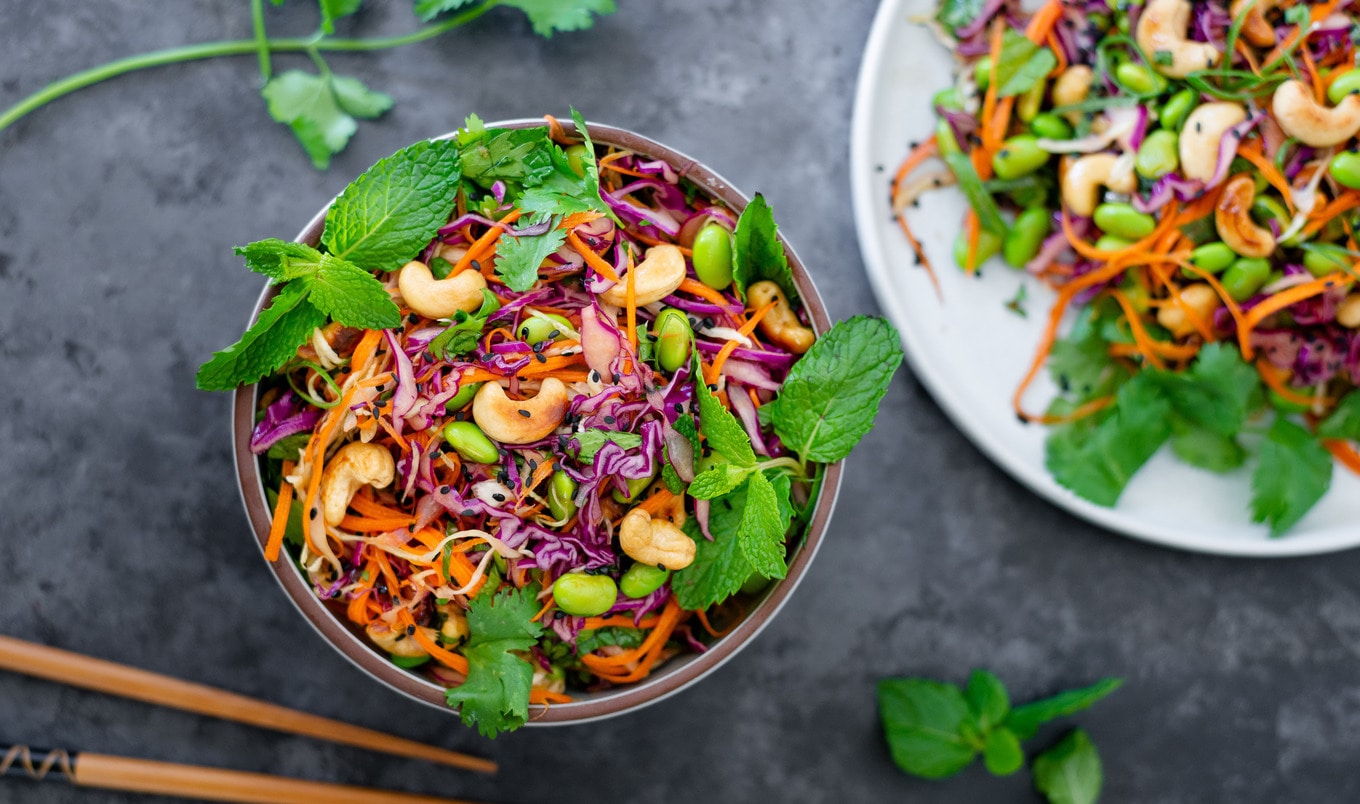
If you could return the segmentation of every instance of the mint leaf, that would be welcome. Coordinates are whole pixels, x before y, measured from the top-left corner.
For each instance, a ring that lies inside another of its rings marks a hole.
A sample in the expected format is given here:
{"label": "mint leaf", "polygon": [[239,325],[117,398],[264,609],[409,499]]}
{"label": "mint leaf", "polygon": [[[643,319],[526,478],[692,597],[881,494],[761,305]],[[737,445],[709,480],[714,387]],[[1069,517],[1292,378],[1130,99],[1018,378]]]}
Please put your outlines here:
{"label": "mint leaf", "polygon": [[1024,765],[1024,754],[1019,741],[1015,734],[1008,729],[1001,727],[987,733],[983,753],[985,765],[988,771],[994,775],[1003,776],[1013,774]]}
{"label": "mint leaf", "polygon": [[1010,710],[1009,696],[1003,683],[991,672],[977,668],[970,676],[964,691],[964,696],[981,731],[988,732],[993,726],[1002,723]]}
{"label": "mint leaf", "polygon": [[1046,466],[1057,482],[1085,499],[1106,506],[1114,505],[1134,473],[1151,457],[1170,435],[1170,405],[1159,391],[1156,379],[1145,372],[1139,374],[1119,389],[1113,409],[1095,427],[1081,421],[1055,429],[1046,440]]}
{"label": "mint leaf", "polygon": [[733,246],[733,276],[739,290],[744,297],[748,286],[760,280],[772,280],[778,284],[790,300],[796,299],[798,295],[782,242],[778,239],[778,228],[773,218],[772,212],[762,195],[757,194],[740,215],[735,232]]}
{"label": "mint leaf", "polygon": [[751,473],[746,483],[746,500],[738,533],[738,540],[743,554],[756,572],[767,578],[783,578],[787,573],[784,555],[784,541],[791,513],[791,506],[789,502],[790,482],[787,476],[778,476],[773,483],[760,470]]}
{"label": "mint leaf", "polygon": [[857,316],[836,324],[815,343],[794,365],[775,400],[768,405],[773,426],[783,443],[805,460],[833,462],[845,457],[873,425],[879,404],[903,356],[897,331],[882,318]]}
{"label": "mint leaf", "polygon": [[1096,748],[1084,730],[1075,729],[1056,745],[1036,758],[1033,764],[1033,772],[1036,789],[1045,795],[1052,804],[1096,804],[1103,784],[1103,770]]}
{"label": "mint leaf", "polygon": [[998,97],[1018,95],[1030,89],[1056,66],[1056,58],[1050,49],[1041,49],[1026,37],[1008,28],[1003,35],[1003,42],[997,66]]}
{"label": "mint leaf", "polygon": [[753,467],[756,461],[749,437],[736,417],[718,401],[704,380],[696,352],[693,361],[693,370],[695,393],[698,403],[699,431],[707,439],[709,448],[741,467]]}
{"label": "mint leaf", "polygon": [[449,217],[459,185],[458,146],[451,141],[441,140],[417,143],[381,160],[348,186],[327,213],[321,241],[332,254],[369,270],[390,271],[398,269],[425,247]]}
{"label": "mint leaf", "polygon": [[1188,421],[1177,415],[1171,419],[1172,428],[1171,445],[1174,454],[1189,465],[1221,473],[1231,471],[1243,465],[1247,454],[1234,437],[1226,437]]}
{"label": "mint leaf", "polygon": [[753,469],[741,467],[728,463],[723,463],[697,475],[690,485],[688,493],[696,499],[714,499],[728,493],[742,484]]}
{"label": "mint leaf", "polygon": [[502,732],[517,729],[526,721],[534,669],[526,660],[514,655],[511,651],[526,651],[533,647],[542,633],[542,627],[532,619],[539,607],[530,589],[501,592],[493,597],[480,595],[472,600],[467,615],[470,638],[462,652],[469,662],[468,679],[461,685],[446,691],[447,705],[460,708],[460,715],[464,725],[477,727],[484,736],[491,738]]}
{"label": "mint leaf", "polygon": [[1360,442],[1360,390],[1352,390],[1341,399],[1329,416],[1318,424],[1317,433],[1321,438],[1338,439],[1347,439]]}
{"label": "mint leaf", "polygon": [[567,233],[555,226],[542,235],[531,237],[517,237],[508,234],[501,237],[497,246],[496,272],[512,290],[521,292],[529,289],[538,278],[538,271],[547,257],[557,251],[565,241]]}
{"label": "mint leaf", "polygon": [[306,300],[306,288],[299,284],[289,284],[284,287],[238,342],[217,353],[196,372],[196,385],[201,390],[231,390],[240,385],[252,383],[281,366],[294,356],[297,350],[311,335],[314,329],[326,323],[326,316]]}
{"label": "mint leaf", "polygon": [[550,38],[555,31],[565,32],[588,29],[594,25],[593,15],[603,15],[612,14],[616,9],[614,0],[502,0],[501,4],[517,8],[524,12],[529,19],[535,33],[541,36]]}
{"label": "mint leaf", "polygon": [[313,276],[320,267],[322,253],[306,244],[275,239],[266,239],[235,248],[235,253],[244,257],[248,268],[253,271],[270,277],[277,283],[305,276]]}
{"label": "mint leaf", "polygon": [[1088,687],[1063,692],[1051,697],[1013,708],[1003,724],[1021,739],[1031,738],[1040,726],[1053,720],[1072,715],[1087,708],[1123,685],[1123,679],[1108,678]]}
{"label": "mint leaf", "polygon": [[271,78],[261,91],[273,119],[290,127],[317,169],[324,169],[329,166],[331,156],[342,151],[358,127],[354,118],[340,108],[328,77],[290,69]]}
{"label": "mint leaf", "polygon": [[334,34],[334,20],[356,13],[363,0],[318,0],[321,14],[321,27],[325,34]]}
{"label": "mint leaf", "polygon": [[977,755],[979,747],[965,736],[965,729],[972,726],[968,705],[963,695],[956,686],[918,678],[881,679],[877,687],[880,716],[893,760],[903,771],[922,778],[937,779],[954,775],[969,765]]}
{"label": "mint leaf", "polygon": [[642,437],[635,433],[619,431],[608,431],[600,429],[587,429],[573,435],[572,439],[578,444],[578,459],[584,463],[592,461],[600,449],[607,443],[615,443],[625,450],[637,448],[642,444]]}
{"label": "mint leaf", "polygon": [[1236,348],[1220,341],[1203,347],[1194,363],[1187,371],[1180,373],[1149,371],[1144,373],[1155,378],[1171,404],[1181,416],[1215,434],[1229,438],[1238,434],[1246,423],[1249,414],[1263,403],[1260,377],[1256,370],[1244,361]]}
{"label": "mint leaf", "polygon": [[[728,494],[713,500],[710,505],[709,530],[713,537],[712,542],[703,536],[694,517],[687,518],[684,530],[696,543],[696,557],[692,564],[672,575],[671,588],[682,608],[689,610],[704,609],[735,594],[755,571],[743,551],[739,535],[747,506],[747,485],[743,485]],[[778,506],[779,515],[786,523],[791,512],[791,507]],[[773,484],[788,483],[787,477],[774,479]],[[776,488],[776,503],[781,494]]]}
{"label": "mint leaf", "polygon": [[347,261],[339,259],[329,254],[323,254],[316,275],[310,279],[303,279],[309,289],[309,301],[336,321],[346,326],[364,329],[385,329],[401,326],[400,311],[381,282],[370,273]]}
{"label": "mint leaf", "polygon": [[1253,497],[1252,504],[1253,521],[1269,523],[1272,536],[1279,536],[1299,521],[1329,489],[1333,468],[1332,455],[1306,430],[1282,417],[1273,422],[1260,449],[1259,461],[1252,478]]}

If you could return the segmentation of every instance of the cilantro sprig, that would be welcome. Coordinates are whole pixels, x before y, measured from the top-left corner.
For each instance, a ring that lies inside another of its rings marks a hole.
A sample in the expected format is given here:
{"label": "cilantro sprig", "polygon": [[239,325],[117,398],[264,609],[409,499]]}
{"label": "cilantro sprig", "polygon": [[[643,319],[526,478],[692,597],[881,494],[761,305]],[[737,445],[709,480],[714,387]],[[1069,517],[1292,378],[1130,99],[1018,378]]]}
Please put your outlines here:
{"label": "cilantro sprig", "polygon": [[[142,69],[218,57],[255,53],[264,83],[261,93],[271,117],[291,130],[317,169],[327,169],[333,155],[342,151],[357,130],[357,119],[377,119],[393,106],[392,98],[368,87],[357,78],[334,74],[322,54],[330,52],[363,52],[389,49],[432,39],[467,24],[500,5],[517,9],[526,16],[535,33],[542,36],[591,28],[597,16],[612,14],[616,9],[615,0],[413,0],[413,11],[424,24],[407,34],[388,37],[354,38],[336,36],[336,22],[359,11],[363,0],[317,0],[319,20],[316,33],[302,37],[270,37],[266,28],[264,0],[250,0],[253,34],[251,38],[175,47],[120,59],[56,80],[0,113],[0,131],[39,108],[80,89]],[[318,69],[315,73],[294,69],[274,74],[273,57],[280,54],[306,54]],[[285,0],[270,0],[275,7]]]}
{"label": "cilantro sprig", "polygon": [[493,738],[500,733],[517,729],[527,721],[529,697],[534,674],[533,665],[515,653],[533,648],[544,630],[533,618],[539,607],[532,588],[515,590],[504,590],[495,595],[481,594],[471,601],[467,614],[470,636],[462,651],[468,662],[469,670],[465,683],[446,690],[446,702],[451,707],[459,707],[461,720],[467,726],[476,726],[483,736]]}

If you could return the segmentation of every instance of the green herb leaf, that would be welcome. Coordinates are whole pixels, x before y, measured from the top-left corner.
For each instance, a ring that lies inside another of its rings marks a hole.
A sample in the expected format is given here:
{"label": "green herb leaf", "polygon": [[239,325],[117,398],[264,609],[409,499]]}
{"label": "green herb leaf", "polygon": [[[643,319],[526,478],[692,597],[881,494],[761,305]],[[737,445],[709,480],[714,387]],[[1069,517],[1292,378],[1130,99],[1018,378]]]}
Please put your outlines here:
{"label": "green herb leaf", "polygon": [[1088,687],[1063,692],[1051,697],[1013,708],[1003,724],[1021,739],[1031,738],[1040,726],[1058,718],[1069,716],[1085,709],[1122,686],[1123,679],[1108,678]]}
{"label": "green herb leaf", "polygon": [[352,116],[365,119],[376,119],[389,110],[393,104],[392,98],[386,94],[369,89],[360,80],[350,77],[333,75],[330,77],[332,90],[339,107]]}
{"label": "green herb leaf", "polygon": [[952,33],[957,28],[966,26],[977,18],[981,14],[985,4],[985,0],[945,0],[941,4],[936,19]]}
{"label": "green herb leaf", "polygon": [[1054,342],[1047,363],[1048,369],[1055,382],[1061,389],[1074,395],[1078,401],[1086,401],[1099,395],[1098,389],[1103,388],[1116,369],[1109,355],[1109,343],[1103,335],[1096,307],[1087,307],[1082,311],[1069,334]]}
{"label": "green herb leaf", "polygon": [[698,403],[699,429],[708,442],[710,448],[733,463],[743,467],[755,466],[756,461],[749,437],[735,416],[717,400],[704,380],[696,354],[693,359],[693,370],[695,393]]}
{"label": "green herb leaf", "polygon": [[[747,497],[748,485],[744,484],[728,494],[710,502],[709,531],[713,537],[711,541],[704,537],[694,517],[687,518],[684,530],[696,543],[697,550],[694,563],[672,575],[671,586],[678,603],[686,610],[704,609],[735,594],[755,571],[744,551],[739,537],[748,503]],[[779,518],[786,523],[791,515],[791,505],[787,501],[788,477],[773,479]]]}
{"label": "green herb leaf", "polygon": [[741,467],[728,463],[724,463],[698,474],[689,486],[688,493],[696,499],[711,500],[726,494],[742,484],[755,469]]}
{"label": "green herb leaf", "polygon": [[554,146],[548,138],[546,128],[536,127],[524,129],[503,129],[483,130],[481,134],[470,141],[464,140],[460,161],[462,177],[488,190],[498,181],[504,182],[517,192],[520,188],[539,185],[554,172],[551,150]]}
{"label": "green herb leaf", "polygon": [[240,385],[252,383],[286,363],[311,335],[314,329],[325,324],[327,316],[306,300],[307,291],[303,284],[290,284],[285,286],[238,342],[217,353],[196,372],[196,385],[201,390],[231,390]]}
{"label": "green herb leaf", "polygon": [[1173,415],[1171,422],[1172,426],[1171,444],[1174,454],[1188,464],[1214,472],[1225,473],[1244,465],[1247,454],[1235,438],[1226,437],[1188,421],[1179,415]]}
{"label": "green herb leaf", "polygon": [[743,554],[756,572],[767,578],[783,578],[787,573],[784,555],[784,541],[792,511],[789,499],[791,484],[787,476],[781,475],[771,481],[763,472],[755,471],[750,474],[746,482],[746,501],[737,537]]}
{"label": "green herb leaf", "polygon": [[1253,497],[1252,504],[1253,521],[1269,523],[1272,536],[1279,536],[1299,521],[1329,489],[1334,464],[1331,455],[1308,431],[1280,416],[1273,422],[1260,449],[1259,461],[1252,478]]}
{"label": "green herb leaf", "polygon": [[519,728],[527,719],[533,667],[511,651],[528,651],[542,634],[542,627],[532,620],[539,607],[531,589],[503,591],[493,597],[481,595],[472,600],[467,615],[470,637],[463,651],[469,665],[468,678],[463,684],[446,691],[447,705],[459,708],[462,721],[467,726],[475,725],[484,736],[491,738],[502,732]]}
{"label": "green herb leaf", "polygon": [[578,632],[576,639],[576,655],[580,656],[595,651],[602,647],[618,647],[629,649],[638,647],[644,640],[648,632],[637,628],[606,627],[598,629],[586,629]]}
{"label": "green herb leaf", "polygon": [[545,259],[559,249],[565,241],[567,232],[554,226],[544,234],[531,237],[518,237],[508,234],[501,237],[497,246],[496,272],[513,291],[522,292],[529,289],[538,278],[538,271]]}
{"label": "green herb leaf", "polygon": [[1097,750],[1084,730],[1075,729],[1054,747],[1041,754],[1033,762],[1033,772],[1036,789],[1045,795],[1052,804],[1096,804],[1103,785],[1103,770]]}
{"label": "green herb leaf", "polygon": [[401,313],[383,285],[370,273],[347,261],[337,258],[330,254],[323,254],[315,277],[303,280],[309,289],[309,301],[336,321],[346,326],[364,329],[385,329],[401,325]]}
{"label": "green herb leaf", "polygon": [[266,456],[271,459],[298,462],[300,457],[300,453],[306,446],[310,439],[310,433],[299,433],[283,438],[271,445]]}
{"label": "green herb leaf", "polygon": [[363,0],[318,0],[321,14],[321,27],[325,34],[334,34],[334,20],[356,13]]}
{"label": "green herb leaf", "polygon": [[1228,438],[1237,435],[1246,423],[1249,414],[1263,404],[1260,378],[1255,369],[1245,362],[1236,348],[1221,342],[1204,345],[1194,364],[1184,373],[1153,371],[1146,373],[1155,378],[1173,407],[1184,418],[1215,434]]}
{"label": "green herb leaf", "polygon": [[1329,416],[1318,424],[1317,431],[1319,437],[1333,439],[1347,439],[1360,442],[1360,390],[1352,390],[1341,399]]}
{"label": "green herb leaf", "polygon": [[1158,390],[1156,380],[1146,373],[1140,373],[1119,389],[1113,410],[1094,427],[1083,421],[1057,428],[1049,434],[1046,444],[1046,466],[1057,482],[1085,499],[1106,506],[1113,506],[1131,478],[1170,436],[1170,405]]}
{"label": "green herb leaf", "polygon": [[432,275],[437,280],[441,280],[447,278],[452,271],[457,266],[440,256],[435,256],[430,261],[428,265]]}
{"label": "green herb leaf", "polygon": [[524,12],[529,19],[535,33],[549,39],[556,30],[565,32],[588,29],[594,25],[593,15],[606,15],[614,13],[616,9],[615,0],[501,0],[501,4],[517,8]]}
{"label": "green herb leaf", "polygon": [[982,228],[1000,237],[1004,237],[1008,228],[992,196],[986,189],[967,155],[959,153],[944,155],[945,160],[972,208],[977,215]]}
{"label": "green herb leaf", "polygon": [[1012,298],[1004,303],[1005,308],[1022,318],[1028,318],[1028,312],[1025,306],[1028,296],[1027,285],[1021,284]]}
{"label": "green herb leaf", "polygon": [[357,79],[330,75],[318,75],[290,69],[271,78],[261,90],[272,118],[289,126],[318,169],[329,167],[331,156],[342,151],[358,127],[353,115],[376,118],[393,105],[390,97],[368,89]]}
{"label": "green herb leaf", "polygon": [[[529,213],[543,215],[567,215],[579,212],[592,211],[615,217],[600,195],[597,164],[593,158],[582,160],[583,174],[578,176],[573,170],[564,150],[547,139],[545,130],[544,135],[544,149],[552,168],[538,185],[525,191],[518,201],[519,207]],[[594,147],[584,120],[578,111],[572,108],[572,116],[578,135],[582,137],[584,147],[593,155]]]}
{"label": "green herb leaf", "polygon": [[421,20],[428,22],[441,13],[461,8],[478,2],[478,0],[415,0],[414,10]]}
{"label": "green herb leaf", "polygon": [[320,267],[321,253],[306,244],[275,239],[266,239],[235,248],[235,253],[244,257],[248,268],[253,271],[267,276],[279,283],[305,276],[313,276]]}
{"label": "green herb leaf", "polygon": [[1024,764],[1024,754],[1019,741],[1015,734],[1003,726],[987,733],[983,753],[986,769],[994,775],[1004,776],[1016,773]]}
{"label": "green herb leaf", "polygon": [[882,318],[857,316],[838,323],[818,339],[793,367],[776,399],[768,405],[774,429],[785,444],[805,460],[832,462],[843,459],[872,427],[879,404],[903,356],[897,331]]}
{"label": "green herb leaf", "polygon": [[448,140],[417,143],[381,160],[348,186],[327,213],[322,241],[332,254],[370,270],[391,271],[400,268],[424,247],[448,219],[453,207],[460,173],[457,144]]}
{"label": "green herb leaf", "polygon": [[1040,49],[1026,37],[1008,28],[1003,35],[1003,43],[997,67],[998,97],[1018,95],[1029,90],[1056,67],[1056,57],[1049,48]]}
{"label": "green herb leaf", "polygon": [[772,212],[762,195],[757,194],[740,215],[734,236],[733,251],[733,278],[743,297],[748,286],[760,280],[770,280],[777,283],[789,299],[796,299],[798,295],[782,242],[778,239],[778,228],[773,218]]}
{"label": "green herb leaf", "polygon": [[685,483],[680,477],[672,465],[668,461],[662,465],[661,477],[664,485],[672,494],[680,494],[686,491],[687,487]]}
{"label": "green herb leaf", "polygon": [[611,442],[617,444],[624,450],[634,449],[642,445],[642,437],[635,433],[619,431],[610,431],[599,429],[587,429],[571,436],[578,446],[578,459],[584,463],[592,461],[600,449],[606,444]]}
{"label": "green herb leaf", "polygon": [[982,669],[977,669],[971,674],[963,693],[971,711],[981,731],[988,732],[993,726],[1003,722],[1010,710],[1010,703],[1007,691],[1000,679],[990,672]]}
{"label": "green herb leaf", "polygon": [[924,778],[937,779],[952,776],[971,764],[981,747],[964,737],[966,728],[973,725],[967,702],[957,686],[918,678],[881,679],[877,688],[880,715],[891,754],[897,766],[907,773]]}

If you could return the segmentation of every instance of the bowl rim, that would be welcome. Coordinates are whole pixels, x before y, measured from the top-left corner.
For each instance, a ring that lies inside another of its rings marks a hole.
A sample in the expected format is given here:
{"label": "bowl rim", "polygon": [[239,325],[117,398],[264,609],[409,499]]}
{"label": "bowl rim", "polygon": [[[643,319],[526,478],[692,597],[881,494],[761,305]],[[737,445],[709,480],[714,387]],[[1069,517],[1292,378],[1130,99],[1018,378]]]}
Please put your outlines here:
{"label": "bowl rim", "polygon": [[[821,490],[805,539],[795,549],[785,578],[772,584],[752,610],[739,623],[702,653],[676,657],[643,681],[600,693],[587,693],[570,702],[548,706],[531,703],[527,725],[537,726],[592,722],[624,714],[663,700],[698,682],[736,655],[772,620],[798,586],[821,545],[839,495],[844,461],[826,465]],[[395,665],[374,650],[316,596],[296,565],[284,555],[267,565],[292,604],[324,641],[365,674],[403,696],[450,714],[458,712],[445,703],[443,686]],[[239,492],[262,559],[272,519],[256,457],[249,449],[258,383],[235,389],[232,414],[233,454]],[[615,146],[669,163],[678,173],[740,215],[749,200],[719,174],[687,155],[627,129],[587,122],[587,129],[595,143]],[[821,336],[832,325],[825,305],[804,265],[781,233],[789,264],[813,329]],[[295,241],[316,245],[333,199],[295,236]],[[526,128],[546,125],[542,119],[516,119],[485,124],[489,128]],[[277,289],[267,283],[252,311],[251,324]],[[569,120],[559,123],[571,134],[576,128]],[[432,139],[451,138],[455,131]]]}

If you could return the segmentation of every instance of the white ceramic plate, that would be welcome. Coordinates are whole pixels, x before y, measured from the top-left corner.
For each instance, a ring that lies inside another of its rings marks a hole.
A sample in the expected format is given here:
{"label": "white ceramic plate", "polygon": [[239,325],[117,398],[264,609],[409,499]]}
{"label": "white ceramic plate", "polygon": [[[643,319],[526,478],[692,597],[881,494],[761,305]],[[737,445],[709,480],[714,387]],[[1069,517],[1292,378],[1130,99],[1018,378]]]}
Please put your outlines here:
{"label": "white ceramic plate", "polygon": [[[1270,539],[1266,527],[1249,522],[1250,466],[1223,476],[1189,467],[1163,448],[1134,478],[1114,509],[1093,505],[1058,485],[1044,468],[1044,426],[1021,424],[1009,402],[1033,355],[1054,294],[996,259],[981,271],[981,278],[968,277],[954,267],[951,247],[967,204],[954,187],[928,194],[907,217],[938,273],[945,299],[940,301],[891,216],[888,192],[890,177],[913,143],[929,136],[934,127],[930,96],[951,84],[953,59],[924,26],[911,20],[932,13],[932,0],[882,0],[869,38],[859,78],[852,129],[851,166],[854,205],[860,243],[879,302],[900,330],[910,365],[947,414],[982,451],[1019,481],[1051,501],[1091,521],[1127,535],[1178,548],[1225,555],[1284,556],[1322,553],[1360,545],[1360,478],[1338,465],[1330,492],[1285,537]],[[1042,409],[1057,391],[1044,374],[1025,396],[1029,410]],[[1004,307],[1022,284],[1028,285],[1028,318],[1022,318]]]}

